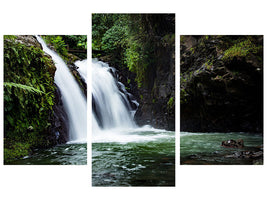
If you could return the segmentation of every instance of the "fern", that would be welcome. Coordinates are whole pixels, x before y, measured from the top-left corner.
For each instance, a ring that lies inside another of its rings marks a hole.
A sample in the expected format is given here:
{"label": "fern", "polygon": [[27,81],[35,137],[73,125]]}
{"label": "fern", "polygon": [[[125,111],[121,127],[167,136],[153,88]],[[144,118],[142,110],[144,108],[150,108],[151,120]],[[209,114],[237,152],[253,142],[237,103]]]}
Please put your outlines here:
{"label": "fern", "polygon": [[35,88],[34,87],[21,84],[10,82],[4,82],[4,87],[10,87],[10,88],[12,87],[19,88],[23,90],[25,90],[29,92],[40,94],[44,94],[44,92],[42,92],[42,91]]}

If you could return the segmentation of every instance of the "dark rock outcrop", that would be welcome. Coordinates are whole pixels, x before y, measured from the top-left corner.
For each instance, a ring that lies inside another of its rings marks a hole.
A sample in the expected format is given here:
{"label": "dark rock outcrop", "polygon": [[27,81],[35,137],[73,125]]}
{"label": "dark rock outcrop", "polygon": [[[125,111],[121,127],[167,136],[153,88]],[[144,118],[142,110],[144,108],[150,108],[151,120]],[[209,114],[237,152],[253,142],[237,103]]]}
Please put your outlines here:
{"label": "dark rock outcrop", "polygon": [[138,90],[141,96],[139,109],[137,111],[135,118],[138,124],[141,125],[149,124],[156,128],[162,128],[168,130],[175,130],[175,48],[174,43],[167,46],[163,46],[158,48],[157,53],[157,60],[153,68],[154,72],[150,72],[150,74],[148,77],[148,83],[147,87],[142,87]]}
{"label": "dark rock outcrop", "polygon": [[85,97],[87,98],[87,84],[83,78],[81,76],[77,69],[78,69],[77,66],[76,67],[74,63],[70,63],[72,64],[68,64],[68,66],[70,70],[78,84],[82,91]]}
{"label": "dark rock outcrop", "polygon": [[50,131],[52,134],[52,135],[51,139],[55,141],[56,144],[60,144],[65,143],[68,141],[69,137],[68,133],[69,131],[68,121],[68,117],[64,109],[63,104],[61,97],[61,93],[59,89],[55,83],[56,90],[55,95],[55,103],[53,107],[53,116],[51,120],[51,126]]}
{"label": "dark rock outcrop", "polygon": [[[135,117],[136,120],[139,125],[149,124],[156,128],[162,128],[168,130],[175,130],[175,44],[174,17],[170,17],[171,20],[166,20],[165,22],[168,27],[163,28],[161,33],[155,31],[158,35],[153,36],[155,41],[156,47],[154,47],[154,52],[152,58],[153,61],[146,71],[144,83],[139,89],[140,104]],[[164,26],[162,23],[160,26]]]}
{"label": "dark rock outcrop", "polygon": [[181,50],[180,54],[181,84],[180,92],[181,110],[181,131],[204,132],[210,132],[214,131],[223,132],[263,132],[263,42],[263,36],[181,36]]}
{"label": "dark rock outcrop", "polygon": [[35,36],[29,35],[17,35],[16,37],[16,41],[21,43],[22,44],[23,44],[30,47],[31,46],[42,49],[41,44],[37,41]]}

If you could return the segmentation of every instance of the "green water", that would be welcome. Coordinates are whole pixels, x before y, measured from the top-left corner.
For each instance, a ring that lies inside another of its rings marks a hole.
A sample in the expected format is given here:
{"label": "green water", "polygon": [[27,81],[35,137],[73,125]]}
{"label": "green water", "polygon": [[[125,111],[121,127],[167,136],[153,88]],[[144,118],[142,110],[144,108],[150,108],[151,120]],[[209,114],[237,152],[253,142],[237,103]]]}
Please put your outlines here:
{"label": "green water", "polygon": [[92,144],[92,185],[95,186],[175,186],[175,132],[160,132],[146,131],[144,132],[133,132],[113,137],[115,141],[108,139],[106,143],[103,138]]}
{"label": "green water", "polygon": [[43,150],[36,150],[32,155],[19,160],[13,162],[8,164],[17,165],[86,165],[87,163],[87,144],[65,144],[63,145],[59,145],[49,149]]}
{"label": "green water", "polygon": [[[256,158],[242,158],[232,157],[232,155],[237,154],[242,151],[261,151],[263,148],[263,134],[239,133],[196,133],[180,132],[180,158],[181,164],[231,164],[235,165],[242,164],[240,165],[258,164],[262,164],[262,159]],[[231,148],[226,148],[221,146],[221,141],[230,140],[231,139],[235,140],[239,139],[243,139],[245,147],[241,149]]]}

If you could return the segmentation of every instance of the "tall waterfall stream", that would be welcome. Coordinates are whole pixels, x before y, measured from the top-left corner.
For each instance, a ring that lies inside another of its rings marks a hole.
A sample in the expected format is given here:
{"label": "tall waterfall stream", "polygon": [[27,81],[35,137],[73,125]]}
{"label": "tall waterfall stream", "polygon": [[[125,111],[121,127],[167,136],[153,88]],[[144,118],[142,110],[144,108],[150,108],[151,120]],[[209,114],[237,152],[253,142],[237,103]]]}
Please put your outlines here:
{"label": "tall waterfall stream", "polygon": [[85,143],[86,141],[87,131],[86,126],[87,128],[87,116],[86,109],[87,111],[86,99],[83,94],[78,84],[65,63],[61,57],[55,52],[48,48],[44,41],[37,35],[38,42],[42,45],[44,51],[51,56],[55,64],[57,69],[55,75],[55,82],[59,88],[62,94],[62,98],[64,107],[67,113],[69,121],[69,135],[71,143]]}

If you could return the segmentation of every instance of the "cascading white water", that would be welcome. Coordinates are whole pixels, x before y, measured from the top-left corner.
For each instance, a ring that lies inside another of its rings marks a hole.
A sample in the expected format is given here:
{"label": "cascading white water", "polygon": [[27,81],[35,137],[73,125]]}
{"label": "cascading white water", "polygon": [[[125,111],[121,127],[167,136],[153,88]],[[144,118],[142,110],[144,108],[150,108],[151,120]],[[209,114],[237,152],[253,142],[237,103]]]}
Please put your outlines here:
{"label": "cascading white water", "polygon": [[36,36],[38,41],[42,46],[44,51],[51,56],[56,66],[55,81],[61,92],[63,104],[69,120],[69,135],[70,139],[69,143],[82,143],[86,142],[87,134],[87,106],[86,99],[81,90],[78,84],[71,73],[69,69],[65,63],[59,55],[47,47],[47,46],[40,36]]}
{"label": "cascading white water", "polygon": [[[92,65],[92,84],[93,106],[93,128],[94,132],[98,132],[103,130],[112,129],[124,129],[135,128],[136,125],[133,119],[133,114],[131,114],[132,109],[128,100],[125,94],[126,91],[124,85],[121,83],[117,82],[111,73],[115,73],[115,69],[108,66],[109,65],[100,61],[93,60]],[[119,84],[122,91],[121,92],[116,84]],[[136,101],[132,103],[137,103]]]}
{"label": "cascading white water", "polygon": [[92,139],[93,143],[118,142],[120,143],[137,142],[154,141],[163,138],[170,137],[168,131],[160,129],[156,129],[148,125],[141,127],[137,126],[134,121],[134,116],[136,109],[139,105],[132,95],[127,92],[123,84],[117,81],[118,80],[112,76],[116,76],[116,70],[107,64],[97,60],[93,58],[92,65],[92,92],[93,114],[92,124],[93,132]]}
{"label": "cascading white water", "polygon": [[87,73],[88,63],[86,58],[85,60],[77,61],[74,63],[78,68],[77,70],[86,83],[87,83]]}

